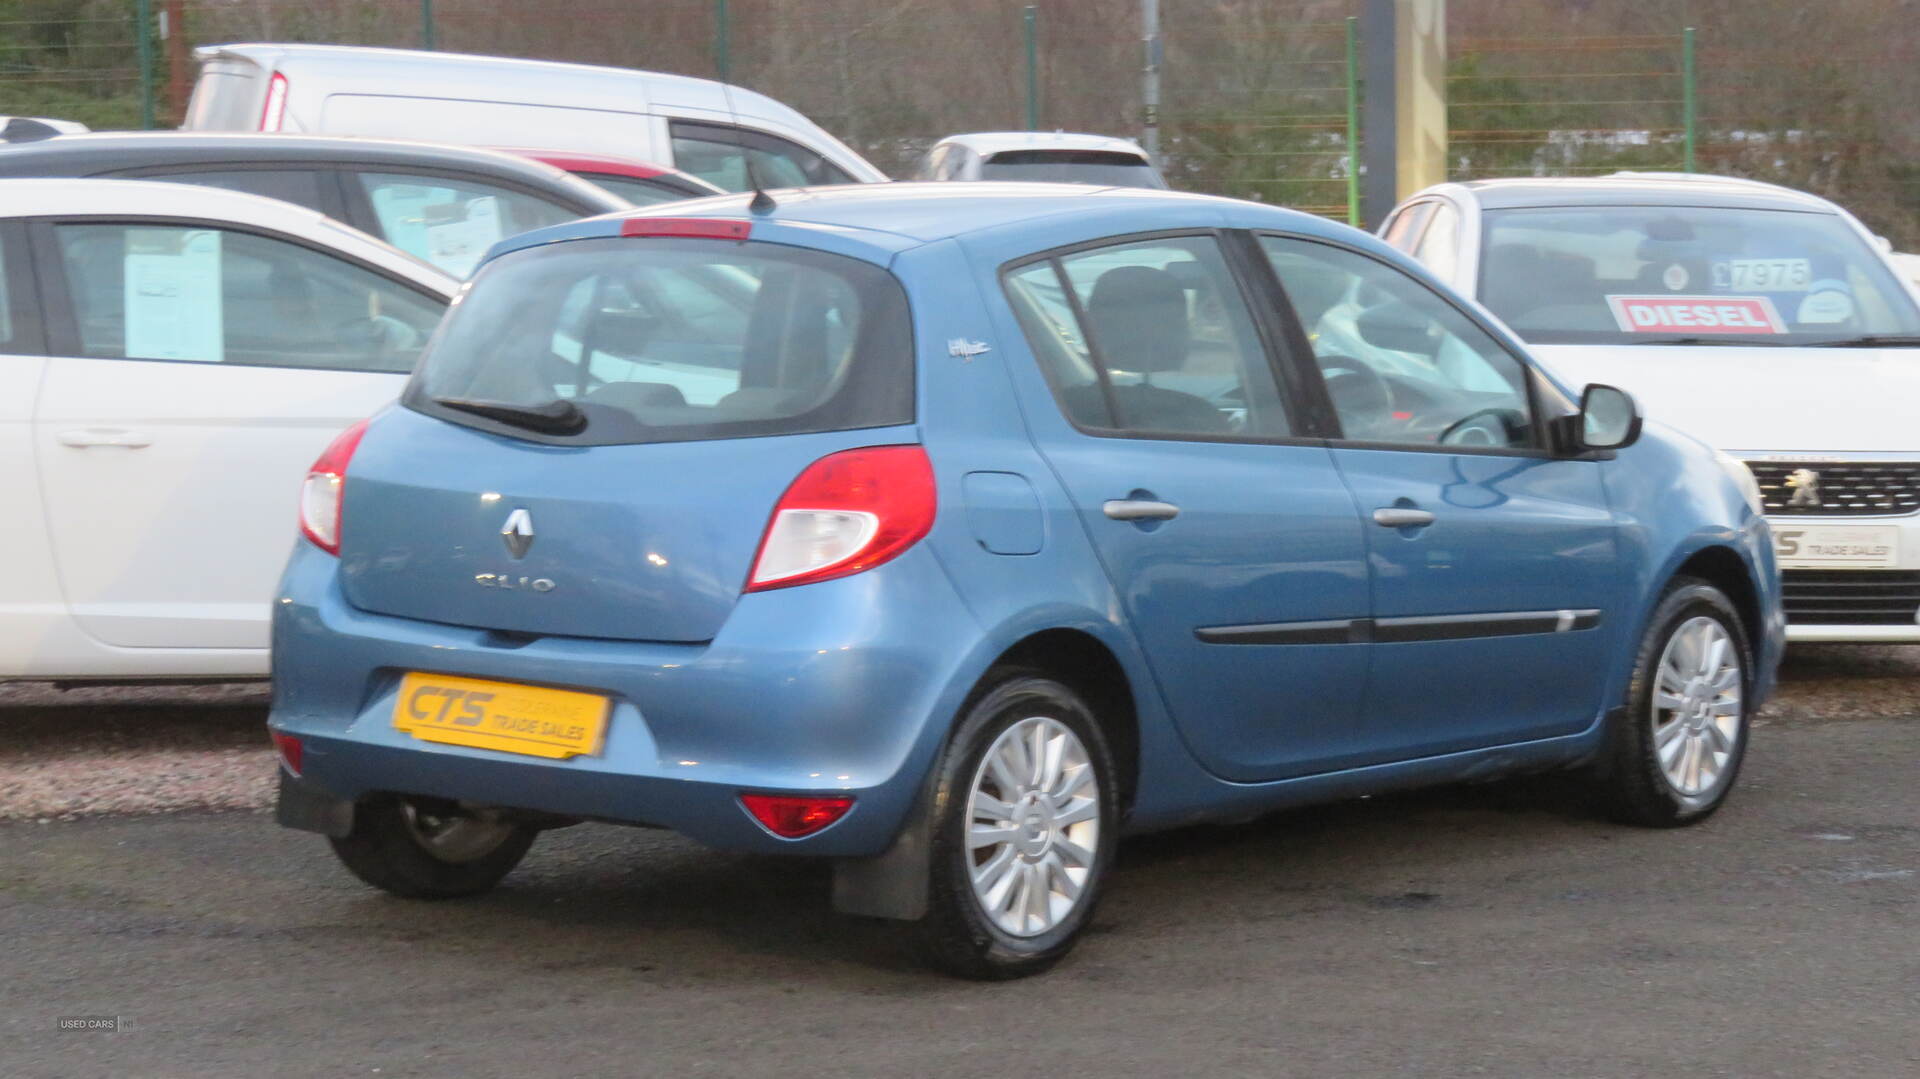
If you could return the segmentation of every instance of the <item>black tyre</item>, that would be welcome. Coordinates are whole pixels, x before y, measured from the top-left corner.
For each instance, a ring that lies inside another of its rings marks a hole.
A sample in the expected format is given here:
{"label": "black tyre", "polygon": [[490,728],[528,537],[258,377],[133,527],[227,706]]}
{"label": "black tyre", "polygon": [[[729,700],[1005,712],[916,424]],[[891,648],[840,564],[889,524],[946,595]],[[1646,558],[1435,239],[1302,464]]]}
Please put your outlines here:
{"label": "black tyre", "polygon": [[329,840],[339,860],[362,881],[401,897],[426,899],[443,899],[474,895],[491,889],[522,860],[538,832],[533,827],[503,821],[490,814],[462,810],[449,803],[381,794],[356,804],[353,827],[349,835]]}
{"label": "black tyre", "polygon": [[923,950],[934,966],[963,977],[1000,980],[1042,973],[1066,955],[1091,919],[1117,840],[1119,794],[1109,744],[1086,703],[1069,687],[1030,671],[1003,672],[993,689],[978,698],[959,723],[940,762],[931,810],[934,815],[929,913],[917,926]]}
{"label": "black tyre", "polygon": [[1738,775],[1748,745],[1752,655],[1744,627],[1726,594],[1704,581],[1682,577],[1671,584],[1653,612],[1638,649],[1623,715],[1616,716],[1596,778],[1613,817],[1624,822],[1653,827],[1683,826],[1706,818],[1724,802]]}

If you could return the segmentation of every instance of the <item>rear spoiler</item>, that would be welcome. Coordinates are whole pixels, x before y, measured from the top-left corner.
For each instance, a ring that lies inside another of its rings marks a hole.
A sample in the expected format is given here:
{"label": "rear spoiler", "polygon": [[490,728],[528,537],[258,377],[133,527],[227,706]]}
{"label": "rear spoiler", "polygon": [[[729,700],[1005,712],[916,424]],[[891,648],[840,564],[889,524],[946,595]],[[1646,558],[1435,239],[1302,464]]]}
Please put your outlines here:
{"label": "rear spoiler", "polygon": [[68,122],[57,122],[25,117],[11,117],[0,128],[0,142],[11,144],[35,142],[57,137],[64,133],[79,133],[89,130],[81,124]]}

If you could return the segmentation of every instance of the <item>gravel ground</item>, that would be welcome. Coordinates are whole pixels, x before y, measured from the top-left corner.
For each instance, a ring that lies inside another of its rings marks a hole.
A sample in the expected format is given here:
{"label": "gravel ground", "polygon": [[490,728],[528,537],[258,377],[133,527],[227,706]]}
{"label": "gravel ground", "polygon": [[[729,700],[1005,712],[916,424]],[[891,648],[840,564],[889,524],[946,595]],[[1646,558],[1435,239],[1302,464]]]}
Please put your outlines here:
{"label": "gravel ground", "polygon": [[[207,686],[98,687],[61,690],[45,683],[0,684],[0,821],[73,819],[80,816],[144,813],[192,809],[255,809],[269,806],[274,784],[273,753],[264,734],[267,692],[262,683]],[[1782,687],[1763,712],[1760,721],[1884,717],[1920,718],[1920,646],[1871,647],[1838,645],[1792,648],[1782,670]]]}
{"label": "gravel ground", "polygon": [[0,683],[0,819],[70,819],[83,815],[140,813],[201,808],[259,808],[270,804],[274,783],[273,753],[264,733],[267,693],[264,683],[192,686],[95,687],[67,690],[40,683]]}

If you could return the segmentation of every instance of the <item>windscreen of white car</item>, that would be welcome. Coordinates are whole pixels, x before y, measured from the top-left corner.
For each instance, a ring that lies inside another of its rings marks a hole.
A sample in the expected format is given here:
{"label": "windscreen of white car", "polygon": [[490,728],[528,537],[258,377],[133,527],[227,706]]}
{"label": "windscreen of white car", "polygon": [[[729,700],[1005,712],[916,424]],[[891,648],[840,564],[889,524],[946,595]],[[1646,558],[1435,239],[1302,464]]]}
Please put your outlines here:
{"label": "windscreen of white car", "polygon": [[998,152],[986,158],[980,166],[980,180],[1086,183],[1098,185],[1166,189],[1166,183],[1144,158],[1134,154],[1112,151],[1030,149]]}
{"label": "windscreen of white car", "polygon": [[453,422],[529,439],[576,445],[626,444],[793,434],[897,425],[913,419],[913,354],[906,299],[900,284],[884,269],[856,259],[783,245],[661,237],[593,239],[543,245],[505,255],[483,269],[443,325],[406,396],[406,405]]}
{"label": "windscreen of white car", "polygon": [[1920,335],[1920,312],[1877,252],[1842,218],[1831,213],[1747,208],[1635,205],[1487,210],[1478,297],[1524,339],[1536,343],[1808,345],[1866,344]]}

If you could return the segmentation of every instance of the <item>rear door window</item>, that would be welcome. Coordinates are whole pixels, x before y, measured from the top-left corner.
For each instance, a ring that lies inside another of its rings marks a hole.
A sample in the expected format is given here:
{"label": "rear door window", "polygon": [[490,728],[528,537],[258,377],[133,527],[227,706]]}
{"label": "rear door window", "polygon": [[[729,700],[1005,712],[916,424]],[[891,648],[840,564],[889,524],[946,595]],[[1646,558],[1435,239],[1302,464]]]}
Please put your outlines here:
{"label": "rear door window", "polygon": [[[407,404],[445,419],[526,438],[580,444],[639,443],[786,434],[894,425],[912,421],[913,357],[905,294],[891,274],[864,261],[786,246],[677,238],[610,238],[545,245],[504,256],[481,273],[449,321],[408,393]],[[509,409],[557,410],[580,421],[573,431],[515,426]]]}
{"label": "rear door window", "polygon": [[33,305],[25,292],[29,269],[25,244],[15,226],[0,222],[0,353],[20,354],[38,352],[39,344]]}
{"label": "rear door window", "polygon": [[1007,294],[1067,416],[1078,426],[1103,433],[1267,439],[1292,435],[1292,429],[1269,358],[1235,278],[1214,237],[1165,238],[1080,251],[1015,269],[1006,276]]}
{"label": "rear door window", "polygon": [[772,188],[846,184],[854,182],[851,176],[815,152],[781,137],[737,127],[674,120],[670,125],[675,167],[731,191],[746,191],[757,185]]}
{"label": "rear door window", "polygon": [[329,213],[329,207],[322,199],[320,177],[314,171],[282,169],[227,169],[220,170],[169,171],[164,173],[126,174],[129,178],[206,186],[252,194],[292,203],[322,213]]}
{"label": "rear door window", "polygon": [[345,259],[287,241],[220,228],[118,224],[58,224],[55,229],[67,291],[74,313],[79,356],[385,372],[409,371],[439,319],[444,304]]}
{"label": "rear door window", "polygon": [[1402,250],[1410,250],[1427,218],[1433,211],[1435,204],[1431,201],[1422,201],[1407,206],[1393,217],[1383,236],[1385,242]]}
{"label": "rear door window", "polygon": [[626,200],[636,206],[644,206],[696,197],[692,193],[680,191],[646,178],[599,172],[577,172],[576,175]]}
{"label": "rear door window", "polygon": [[371,205],[372,214],[387,242],[457,277],[467,277],[493,243],[505,237],[580,217],[574,210],[525,193],[477,181],[411,174],[361,173],[359,181]]}
{"label": "rear door window", "polygon": [[1445,282],[1454,285],[1457,269],[1460,213],[1446,202],[1435,202],[1431,220],[1413,252],[1415,258]]}

